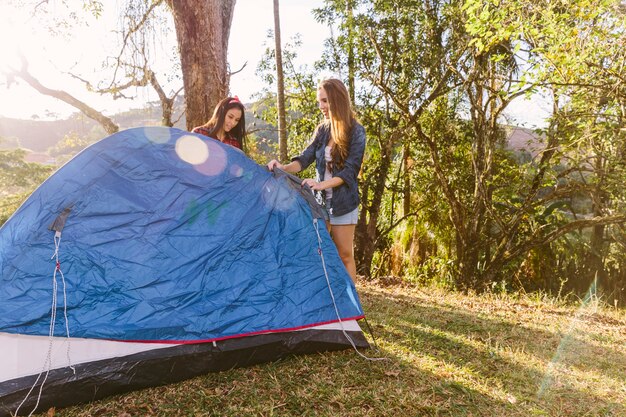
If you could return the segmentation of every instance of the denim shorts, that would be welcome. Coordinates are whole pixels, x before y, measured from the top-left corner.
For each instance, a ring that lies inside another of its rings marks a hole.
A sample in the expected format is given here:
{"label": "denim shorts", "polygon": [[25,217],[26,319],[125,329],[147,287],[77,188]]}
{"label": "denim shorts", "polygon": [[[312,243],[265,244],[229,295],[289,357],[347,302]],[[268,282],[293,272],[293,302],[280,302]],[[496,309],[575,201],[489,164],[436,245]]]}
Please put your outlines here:
{"label": "denim shorts", "polygon": [[[330,225],[356,225],[358,221],[358,207],[350,212],[340,216],[335,216],[329,213],[330,221]],[[327,207],[330,207],[330,200],[327,200]]]}

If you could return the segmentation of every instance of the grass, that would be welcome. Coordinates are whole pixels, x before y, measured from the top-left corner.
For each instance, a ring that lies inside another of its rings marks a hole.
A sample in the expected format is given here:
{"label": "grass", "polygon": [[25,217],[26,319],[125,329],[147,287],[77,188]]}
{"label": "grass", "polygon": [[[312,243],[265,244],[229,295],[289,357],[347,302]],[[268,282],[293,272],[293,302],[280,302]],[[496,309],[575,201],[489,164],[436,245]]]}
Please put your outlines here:
{"label": "grass", "polygon": [[359,294],[378,346],[363,353],[371,357],[383,357],[384,361],[367,361],[351,350],[293,357],[287,360],[202,376],[183,382],[112,397],[94,403],[57,410],[50,409],[46,415],[58,417],[97,416],[394,416],[626,416],[626,311],[599,307],[597,303],[581,303],[577,307],[520,296],[466,295],[430,288],[415,288],[393,283],[359,282]]}

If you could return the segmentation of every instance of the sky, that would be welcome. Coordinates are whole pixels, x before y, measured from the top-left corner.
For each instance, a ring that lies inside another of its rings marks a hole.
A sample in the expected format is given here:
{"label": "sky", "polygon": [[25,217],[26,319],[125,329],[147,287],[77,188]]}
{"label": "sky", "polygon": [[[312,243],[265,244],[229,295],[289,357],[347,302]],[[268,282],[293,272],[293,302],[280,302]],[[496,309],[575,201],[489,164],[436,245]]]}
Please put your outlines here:
{"label": "sky", "polygon": [[[112,56],[116,54],[118,17],[123,0],[107,1],[104,13],[99,19],[85,18],[84,13],[76,20],[71,36],[52,36],[25,8],[14,8],[5,0],[0,0],[0,74],[7,65],[16,65],[16,49],[20,48],[29,61],[29,69],[46,87],[65,90],[107,115],[132,108],[139,108],[147,101],[157,100],[156,94],[149,89],[137,90],[134,100],[113,100],[109,97],[87,92],[83,83],[71,77],[68,73],[78,74],[94,83],[105,78],[98,69],[107,55]],[[273,29],[273,0],[237,0],[235,8],[229,43],[229,63],[232,71],[245,67],[231,78],[231,92],[246,102],[251,100],[252,96],[263,88],[263,83],[254,72],[267,46],[273,46],[273,39],[267,39],[268,31]],[[323,0],[282,0],[280,4],[282,45],[299,35],[303,44],[298,50],[297,65],[311,65],[320,58],[323,48],[323,41],[330,36],[330,28],[316,22],[311,11],[323,4]],[[58,100],[40,94],[23,82],[13,83],[8,89],[3,75],[0,79],[0,116],[27,119],[33,118],[46,119],[65,118],[77,110]],[[540,100],[519,100],[510,107],[508,115],[515,124],[540,125],[548,106]],[[164,75],[173,63],[165,59],[167,48],[175,48],[174,34],[157,39],[153,57],[156,68]],[[68,11],[61,6],[60,0],[49,0],[50,8],[46,20],[68,18]],[[168,87],[175,90],[182,84],[182,80],[174,80]],[[81,0],[71,0],[80,5]]]}
{"label": "sky", "polygon": [[[117,28],[117,13],[122,3],[117,0],[115,7],[109,7],[112,2],[108,2],[104,15],[100,18],[77,24],[72,37],[54,37],[47,33],[29,13],[9,6],[2,0],[0,6],[0,57],[9,57],[0,67],[16,63],[15,52],[18,45],[29,61],[29,70],[47,87],[66,90],[93,107],[108,114],[124,109],[140,107],[145,100],[157,100],[156,94],[147,89],[139,93],[135,100],[115,100],[86,92],[84,84],[72,78],[67,72],[77,73],[94,83],[98,82],[97,69],[106,56],[102,51],[109,51],[109,57],[116,53],[115,42],[118,38],[114,32]],[[229,43],[229,61],[232,71],[239,70],[245,63],[245,68],[231,78],[231,91],[245,101],[249,101],[253,94],[261,90],[262,82],[254,72],[268,44],[273,47],[273,40],[267,38],[268,32],[274,28],[272,0],[237,0],[235,8]],[[284,44],[298,34],[302,41],[297,64],[302,65],[311,64],[321,56],[323,40],[329,36],[329,29],[316,22],[311,13],[312,9],[322,5],[323,0],[283,0],[280,5],[282,40]],[[0,116],[30,119],[33,114],[44,119],[49,115],[65,117],[76,111],[73,107],[55,99],[41,95],[25,83],[13,84],[8,89],[3,76],[0,80]],[[153,55],[163,72],[167,72],[167,66],[173,64],[165,60],[157,50]],[[66,11],[59,7],[52,7],[48,19],[67,17]],[[175,39],[171,35],[162,47],[175,47]],[[182,84],[182,80],[170,84],[175,89]]]}

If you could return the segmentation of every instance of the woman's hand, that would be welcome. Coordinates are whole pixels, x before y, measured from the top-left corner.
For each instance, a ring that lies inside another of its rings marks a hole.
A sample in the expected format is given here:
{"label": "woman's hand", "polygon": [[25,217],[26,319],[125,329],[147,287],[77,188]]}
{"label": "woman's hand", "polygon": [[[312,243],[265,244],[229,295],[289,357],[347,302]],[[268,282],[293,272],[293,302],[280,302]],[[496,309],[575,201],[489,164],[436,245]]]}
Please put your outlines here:
{"label": "woman's hand", "polygon": [[273,171],[275,167],[284,171],[292,174],[301,171],[301,166],[299,161],[293,161],[288,164],[284,165],[282,164],[278,161],[274,159],[267,164],[268,170]]}
{"label": "woman's hand", "polygon": [[324,190],[327,187],[324,187],[322,183],[318,182],[313,179],[304,179],[301,184],[303,186],[308,186],[311,190],[318,191]]}
{"label": "woman's hand", "polygon": [[271,171],[273,171],[275,167],[276,167],[282,170],[285,170],[285,167],[278,161],[274,159],[267,164],[268,169]]}
{"label": "woman's hand", "polygon": [[320,182],[318,182],[312,179],[304,179],[301,184],[302,186],[306,185],[312,190],[319,191],[331,188],[337,187],[345,183],[341,177],[334,177],[330,179]]}

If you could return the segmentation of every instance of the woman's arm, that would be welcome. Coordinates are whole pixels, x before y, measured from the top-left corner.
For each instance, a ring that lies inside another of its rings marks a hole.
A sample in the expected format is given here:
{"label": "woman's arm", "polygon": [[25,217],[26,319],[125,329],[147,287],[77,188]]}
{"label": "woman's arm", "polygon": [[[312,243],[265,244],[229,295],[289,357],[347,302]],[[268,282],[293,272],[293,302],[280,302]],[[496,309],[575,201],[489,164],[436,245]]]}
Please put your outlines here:
{"label": "woman's arm", "polygon": [[302,181],[302,185],[308,185],[312,190],[316,191],[325,190],[325,189],[337,187],[345,183],[345,181],[340,177],[334,177],[324,181],[318,182],[313,179],[306,179]]}
{"label": "woman's arm", "polygon": [[289,173],[296,173],[301,171],[302,169],[300,162],[297,160],[293,161],[286,165],[283,165],[278,161],[274,159],[270,161],[267,165],[267,166],[270,171],[273,171],[276,166],[278,168]]}

